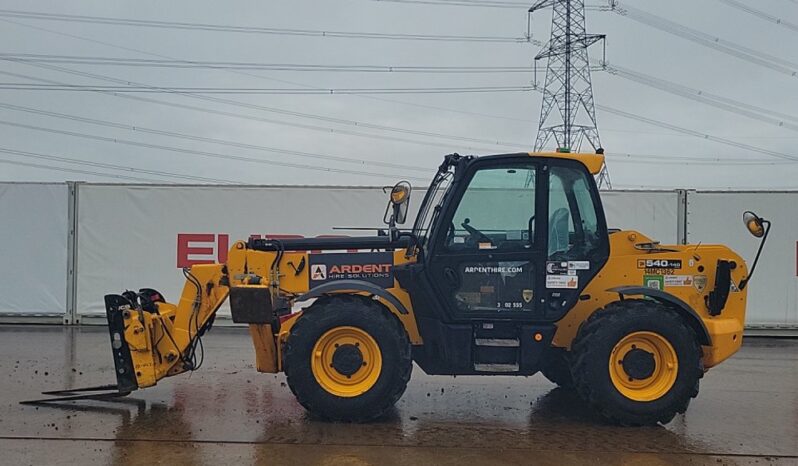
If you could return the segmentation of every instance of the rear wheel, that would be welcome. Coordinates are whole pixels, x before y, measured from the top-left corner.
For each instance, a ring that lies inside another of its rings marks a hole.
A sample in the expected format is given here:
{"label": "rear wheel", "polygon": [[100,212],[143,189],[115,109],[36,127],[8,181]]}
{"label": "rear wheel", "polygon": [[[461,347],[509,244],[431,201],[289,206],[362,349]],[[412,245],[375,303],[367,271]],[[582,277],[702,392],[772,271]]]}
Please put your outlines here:
{"label": "rear wheel", "polygon": [[700,348],[694,331],[686,325],[682,318],[665,305],[649,300],[626,300],[610,304],[604,309],[593,314],[582,327],[573,346],[573,363],[572,372],[578,393],[606,419],[624,425],[650,425],[669,422],[677,413],[684,413],[693,397],[697,396],[699,380],[703,374]]}
{"label": "rear wheel", "polygon": [[332,420],[363,422],[384,414],[403,394],[410,377],[412,367],[410,345],[407,334],[397,318],[377,302],[360,296],[337,296],[316,303],[308,309],[292,328],[285,347],[284,364],[288,384],[300,403],[310,412]]}

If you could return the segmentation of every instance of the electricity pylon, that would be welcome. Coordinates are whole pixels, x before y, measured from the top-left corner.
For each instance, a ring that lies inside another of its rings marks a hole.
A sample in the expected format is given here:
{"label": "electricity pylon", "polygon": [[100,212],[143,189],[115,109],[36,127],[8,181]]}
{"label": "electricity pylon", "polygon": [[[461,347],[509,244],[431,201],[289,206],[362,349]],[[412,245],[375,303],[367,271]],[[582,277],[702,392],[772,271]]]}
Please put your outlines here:
{"label": "electricity pylon", "polygon": [[[550,40],[536,56],[535,60],[547,59],[545,82],[542,90],[543,96],[538,130],[534,147],[535,152],[545,150],[553,138],[557,150],[578,152],[585,139],[594,150],[602,152],[596,119],[591,77],[591,69],[588,58],[588,46],[605,39],[604,34],[586,34],[585,29],[585,9],[584,0],[537,0],[529,10],[530,16],[534,11],[549,7],[553,8]],[[605,186],[611,188],[609,176],[605,165],[598,179],[599,188]]]}

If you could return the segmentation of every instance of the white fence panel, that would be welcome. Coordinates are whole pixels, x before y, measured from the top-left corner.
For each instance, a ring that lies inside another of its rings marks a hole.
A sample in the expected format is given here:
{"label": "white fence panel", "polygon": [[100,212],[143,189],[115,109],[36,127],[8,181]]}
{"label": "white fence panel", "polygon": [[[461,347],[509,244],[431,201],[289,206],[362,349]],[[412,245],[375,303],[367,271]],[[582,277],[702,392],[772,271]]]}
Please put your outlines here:
{"label": "white fence panel", "polygon": [[744,258],[750,266],[755,255],[759,240],[749,235],[742,222],[742,211],[750,210],[773,222],[773,227],[754,276],[749,286],[747,324],[752,327],[785,327],[798,328],[798,192],[688,192],[688,239],[690,243],[720,243],[728,245]]}
{"label": "white fence panel", "polygon": [[0,259],[2,263],[0,270],[0,314],[29,317],[46,315],[62,317],[66,313],[67,287],[68,191],[67,184],[21,183],[0,183]]}
{"label": "white fence panel", "polygon": [[[265,187],[100,185],[83,184],[79,191],[77,258],[77,308],[80,315],[100,315],[104,312],[102,298],[105,293],[148,286],[157,288],[174,300],[184,285],[180,267],[199,261],[221,261],[233,241],[255,235],[290,235],[310,236],[359,233],[333,230],[331,226],[380,227],[387,197],[378,187]],[[775,226],[756,279],[752,281],[748,322],[755,325],[798,326],[798,281],[796,277],[798,217],[798,193],[691,192],[688,197],[688,240],[727,244],[751,260],[757,243],[743,230],[740,220],[741,210],[752,209],[773,220]],[[679,194],[675,191],[614,191],[601,193],[610,228],[635,229],[665,244],[678,242],[679,236]],[[42,241],[58,254],[42,253],[44,258],[66,264],[66,189],[63,185],[63,203],[47,203],[53,213],[44,216],[60,219],[60,226],[34,229],[47,231],[55,237]],[[63,313],[65,277],[61,277],[57,307]],[[414,193],[412,203],[415,208],[423,197],[423,189]],[[23,304],[30,297],[9,289]],[[22,222],[31,221],[29,213],[18,213]],[[53,308],[34,303],[29,309]],[[34,264],[25,257],[13,262]],[[19,233],[8,231],[3,237],[13,237]],[[56,269],[65,274],[64,266]]]}
{"label": "white fence panel", "polygon": [[636,230],[663,244],[676,244],[678,239],[678,205],[679,197],[677,191],[622,191],[601,191],[601,196],[609,228],[619,228],[625,230]]}
{"label": "white fence panel", "polygon": [[[103,294],[145,287],[156,288],[173,301],[178,297],[184,282],[180,268],[197,261],[222,262],[233,241],[256,235],[299,235],[307,237],[322,235],[354,235],[353,231],[336,231],[331,227],[380,227],[388,197],[377,187],[350,188],[344,187],[269,187],[98,185],[84,184],[79,187],[77,308],[80,315],[98,315],[104,313]],[[413,196],[414,204],[420,202],[421,196],[418,192]],[[359,232],[370,236],[376,232]]]}

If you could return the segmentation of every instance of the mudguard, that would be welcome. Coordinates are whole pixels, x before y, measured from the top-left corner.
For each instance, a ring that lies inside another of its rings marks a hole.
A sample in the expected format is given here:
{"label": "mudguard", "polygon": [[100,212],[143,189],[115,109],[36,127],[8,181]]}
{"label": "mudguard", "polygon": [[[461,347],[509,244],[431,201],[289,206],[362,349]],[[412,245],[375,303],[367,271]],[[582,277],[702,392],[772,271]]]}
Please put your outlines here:
{"label": "mudguard", "polygon": [[336,294],[348,291],[355,291],[364,292],[378,296],[389,303],[401,314],[408,314],[406,307],[394,296],[383,288],[368,282],[360,280],[338,280],[318,285],[307,292],[297,297],[294,301],[301,301],[326,295]]}
{"label": "mudguard", "polygon": [[701,344],[707,346],[712,346],[711,337],[703,321],[696,311],[681,299],[671,294],[664,291],[652,288],[637,286],[621,286],[608,289],[607,291],[618,293],[622,298],[627,295],[640,295],[645,296],[662,303],[670,305],[682,316],[691,327],[695,330]]}

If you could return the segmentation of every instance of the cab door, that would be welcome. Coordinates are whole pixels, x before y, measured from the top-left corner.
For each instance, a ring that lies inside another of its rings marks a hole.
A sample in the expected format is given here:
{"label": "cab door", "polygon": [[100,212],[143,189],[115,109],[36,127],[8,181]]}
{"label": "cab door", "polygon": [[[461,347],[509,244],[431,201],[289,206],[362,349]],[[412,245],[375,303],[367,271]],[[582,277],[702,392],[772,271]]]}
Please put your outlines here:
{"label": "cab door", "polygon": [[430,284],[451,320],[476,320],[505,319],[535,322],[552,322],[561,319],[580,299],[582,291],[604,265],[609,255],[609,244],[606,225],[596,185],[584,165],[574,160],[510,156],[473,162],[443,207],[440,220],[432,233],[428,270]]}
{"label": "cab door", "polygon": [[530,157],[515,156],[474,162],[443,207],[440,220],[432,234],[428,270],[431,285],[453,320],[475,320],[517,318],[533,320],[535,315],[542,307],[540,300],[543,296],[546,236],[540,226],[542,217],[538,213],[546,209],[545,198],[540,196],[540,187],[544,179],[539,163]]}
{"label": "cab door", "polygon": [[543,312],[547,319],[559,321],[580,299],[590,299],[581,293],[607,261],[609,254],[609,242],[606,224],[595,181],[582,164],[571,160],[550,159],[546,166],[547,204],[545,281],[545,308]]}

